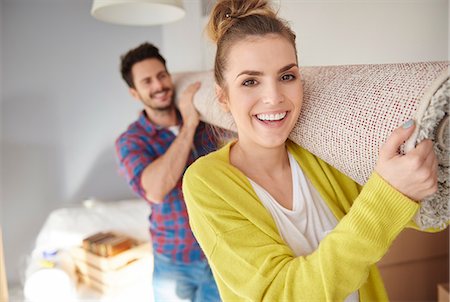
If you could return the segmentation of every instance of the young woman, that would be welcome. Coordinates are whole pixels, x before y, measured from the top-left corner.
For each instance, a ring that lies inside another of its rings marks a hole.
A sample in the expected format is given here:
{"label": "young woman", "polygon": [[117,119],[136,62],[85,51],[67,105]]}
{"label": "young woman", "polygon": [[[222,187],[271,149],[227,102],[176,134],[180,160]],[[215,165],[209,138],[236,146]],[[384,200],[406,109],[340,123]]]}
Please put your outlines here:
{"label": "young woman", "polygon": [[397,153],[398,147],[412,134],[414,123],[409,121],[394,131],[380,151],[379,160],[368,182],[362,187],[321,160],[287,139],[300,113],[302,102],[301,70],[297,59],[294,34],[284,21],[278,18],[266,1],[258,0],[235,1],[231,0],[219,1],[213,9],[209,24],[210,35],[217,44],[215,71],[218,98],[222,108],[233,116],[238,132],[238,138],[219,150],[197,160],[186,172],[183,183],[183,190],[187,205],[192,229],[208,259],[224,301],[382,301],[388,299],[375,263],[381,259],[399,233],[407,226],[413,226],[411,221],[419,206],[417,201],[437,191],[436,176],[437,163],[430,141],[424,141],[405,156]]}

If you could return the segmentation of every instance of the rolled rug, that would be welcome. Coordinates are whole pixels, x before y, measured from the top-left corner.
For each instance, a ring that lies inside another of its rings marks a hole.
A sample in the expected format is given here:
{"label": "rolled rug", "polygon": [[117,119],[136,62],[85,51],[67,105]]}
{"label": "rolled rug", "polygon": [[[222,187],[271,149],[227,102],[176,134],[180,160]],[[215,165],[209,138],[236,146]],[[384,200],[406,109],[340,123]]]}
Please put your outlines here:
{"label": "rolled rug", "polygon": [[[432,139],[439,163],[438,192],[422,201],[414,222],[421,228],[445,228],[450,219],[449,202],[449,161],[450,153],[449,120],[450,83],[449,76],[449,62],[423,62],[417,63],[352,65],[309,67],[301,67],[304,89],[304,97],[301,114],[290,136],[292,140],[362,185],[366,182],[373,170],[378,156],[379,149],[393,130],[412,117],[416,123],[415,133],[405,143],[401,151],[407,153],[418,143],[424,139]],[[223,112],[218,105],[215,93],[213,71],[178,73],[173,77],[178,91],[181,92],[189,84],[195,81],[202,81],[202,86],[194,97],[194,103],[203,121],[230,130],[236,131],[231,115]]]}

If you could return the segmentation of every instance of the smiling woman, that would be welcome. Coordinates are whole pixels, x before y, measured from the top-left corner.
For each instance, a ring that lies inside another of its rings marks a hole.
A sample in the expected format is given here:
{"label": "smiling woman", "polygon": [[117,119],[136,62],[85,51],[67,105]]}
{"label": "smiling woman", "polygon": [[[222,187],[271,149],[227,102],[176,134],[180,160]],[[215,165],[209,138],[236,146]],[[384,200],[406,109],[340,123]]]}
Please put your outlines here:
{"label": "smiling woman", "polygon": [[288,139],[298,120],[303,103],[302,71],[298,66],[295,44],[295,35],[283,20],[279,19],[266,1],[259,0],[243,1],[224,0],[217,2],[210,16],[209,29],[210,35],[217,45],[214,73],[217,97],[220,107],[232,116],[239,137],[221,149],[199,159],[189,167],[183,179],[183,191],[188,209],[192,229],[210,263],[223,300],[276,301],[316,300],[375,301],[388,299],[379,273],[375,264],[386,254],[396,237],[406,228],[413,225],[412,220],[419,207],[418,201],[437,191],[437,160],[430,140],[422,141],[406,155],[397,150],[415,129],[414,122],[410,120],[394,130],[382,147],[374,169],[363,187],[322,160]]}

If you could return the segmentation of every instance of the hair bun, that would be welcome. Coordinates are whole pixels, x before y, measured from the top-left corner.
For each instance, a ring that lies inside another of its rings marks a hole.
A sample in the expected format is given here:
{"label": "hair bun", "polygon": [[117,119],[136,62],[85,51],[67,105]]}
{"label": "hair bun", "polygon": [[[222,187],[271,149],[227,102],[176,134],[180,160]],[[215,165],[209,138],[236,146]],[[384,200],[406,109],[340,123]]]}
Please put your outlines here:
{"label": "hair bun", "polygon": [[239,19],[254,15],[264,15],[273,17],[277,16],[273,9],[269,4],[267,0],[219,0],[212,10],[207,27],[207,31],[210,38],[216,43],[220,40],[225,33],[234,23],[239,21]]}

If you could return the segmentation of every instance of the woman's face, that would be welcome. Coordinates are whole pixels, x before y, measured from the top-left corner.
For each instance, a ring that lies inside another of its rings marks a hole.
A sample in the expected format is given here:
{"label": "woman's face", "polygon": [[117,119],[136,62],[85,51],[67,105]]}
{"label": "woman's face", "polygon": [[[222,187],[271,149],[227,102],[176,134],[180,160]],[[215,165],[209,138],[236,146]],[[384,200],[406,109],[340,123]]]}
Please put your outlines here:
{"label": "woman's face", "polygon": [[239,137],[239,143],[251,146],[260,146],[268,148],[276,147],[284,144],[295,124],[299,115],[303,96],[303,90],[295,50],[289,41],[280,35],[270,34],[259,37],[251,37],[241,41],[232,47],[228,55],[228,62],[224,76],[226,84],[226,91],[219,90],[219,99],[224,107],[230,111],[235,121]]}

